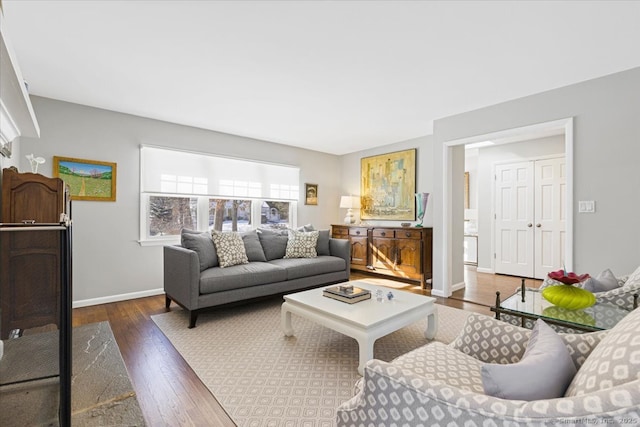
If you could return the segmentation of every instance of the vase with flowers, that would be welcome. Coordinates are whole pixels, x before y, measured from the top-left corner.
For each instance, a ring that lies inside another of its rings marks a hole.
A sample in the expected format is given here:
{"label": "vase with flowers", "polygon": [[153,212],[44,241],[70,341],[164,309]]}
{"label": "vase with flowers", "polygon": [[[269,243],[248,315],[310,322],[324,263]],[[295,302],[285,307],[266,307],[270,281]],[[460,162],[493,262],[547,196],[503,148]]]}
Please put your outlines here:
{"label": "vase with flowers", "polygon": [[573,272],[567,272],[564,269],[551,272],[547,276],[559,284],[542,289],[542,296],[553,305],[565,308],[571,310],[578,310],[589,307],[595,304],[596,300],[594,294],[589,291],[573,285],[576,285],[591,277],[589,274],[578,275]]}

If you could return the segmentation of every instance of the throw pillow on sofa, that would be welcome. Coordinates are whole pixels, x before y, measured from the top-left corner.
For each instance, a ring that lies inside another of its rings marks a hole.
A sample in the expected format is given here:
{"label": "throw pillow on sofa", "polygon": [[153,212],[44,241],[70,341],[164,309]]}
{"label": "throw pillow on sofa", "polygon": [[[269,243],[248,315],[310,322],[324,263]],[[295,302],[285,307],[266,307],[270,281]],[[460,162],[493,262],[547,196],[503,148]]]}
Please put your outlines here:
{"label": "throw pillow on sofa", "polygon": [[194,230],[182,229],[181,234],[181,245],[185,248],[195,251],[198,255],[201,272],[209,268],[219,266],[218,258],[211,234]]}
{"label": "throw pillow on sofa", "polygon": [[212,230],[211,234],[216,250],[221,268],[242,264],[247,264],[249,261],[246,252],[243,240],[239,233],[235,232],[223,232]]}
{"label": "throw pillow on sofa", "polygon": [[257,233],[267,261],[270,261],[276,259],[280,259],[284,257],[288,240],[288,234],[287,230],[258,229]]}
{"label": "throw pillow on sofa", "polygon": [[[330,250],[329,242],[330,236],[330,230],[318,230],[319,234],[316,247],[316,251],[318,256],[324,255],[328,256],[331,255]],[[317,231],[312,224],[308,224],[296,229],[299,231],[309,232],[312,231]]]}
{"label": "throw pillow on sofa", "polygon": [[244,244],[247,257],[250,262],[266,262],[267,260],[256,230],[251,230],[247,232],[240,233]]}
{"label": "throw pillow on sofa", "polygon": [[523,356],[519,362],[511,364],[486,364],[481,367],[482,382],[486,394],[504,399],[530,401],[534,400],[551,399],[562,397],[576,374],[576,368],[565,344],[561,337],[543,321],[538,318],[531,333],[527,347]]}
{"label": "throw pillow on sofa", "polygon": [[317,231],[304,232],[290,229],[288,232],[288,240],[285,255],[283,258],[313,258],[317,257],[317,253],[316,249],[319,232]]}
{"label": "throw pillow on sofa", "polygon": [[620,285],[617,279],[610,269],[606,269],[600,273],[594,278],[594,276],[586,280],[583,289],[596,293],[599,292],[604,292],[618,288]]}

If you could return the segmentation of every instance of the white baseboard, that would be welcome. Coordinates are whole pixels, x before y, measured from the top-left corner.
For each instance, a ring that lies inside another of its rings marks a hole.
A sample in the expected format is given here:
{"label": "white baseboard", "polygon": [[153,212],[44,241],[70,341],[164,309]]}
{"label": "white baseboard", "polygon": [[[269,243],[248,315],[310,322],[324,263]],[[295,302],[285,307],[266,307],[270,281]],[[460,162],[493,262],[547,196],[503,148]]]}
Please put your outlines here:
{"label": "white baseboard", "polygon": [[97,298],[83,300],[73,301],[73,308],[76,308],[103,304],[121,301],[152,296],[159,295],[164,293],[164,289],[161,288],[151,290],[129,293]]}
{"label": "white baseboard", "polygon": [[479,267],[475,270],[479,273],[495,274],[495,271],[491,268],[483,268]]}
{"label": "white baseboard", "polygon": [[460,282],[456,284],[453,284],[451,288],[451,292],[447,295],[446,296],[442,290],[434,289],[431,290],[431,295],[434,296],[442,297],[446,298],[450,297],[452,293],[465,287],[465,283],[464,282]]}
{"label": "white baseboard", "polygon": [[432,289],[431,291],[431,295],[441,297],[447,298],[451,295],[445,295],[443,291],[435,289]]}
{"label": "white baseboard", "polygon": [[465,288],[465,284],[464,282],[460,282],[456,284],[452,284],[451,291],[454,292]]}

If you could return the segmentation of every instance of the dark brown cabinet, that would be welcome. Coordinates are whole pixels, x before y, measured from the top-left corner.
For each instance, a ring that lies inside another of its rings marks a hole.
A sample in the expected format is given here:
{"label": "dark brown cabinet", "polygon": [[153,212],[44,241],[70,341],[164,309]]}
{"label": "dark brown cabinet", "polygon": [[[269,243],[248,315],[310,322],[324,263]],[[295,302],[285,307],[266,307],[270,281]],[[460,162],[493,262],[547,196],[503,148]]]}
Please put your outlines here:
{"label": "dark brown cabinet", "polygon": [[[60,327],[60,300],[61,244],[59,232],[42,230],[36,233],[8,233],[3,236],[1,243],[2,255],[0,261],[0,306],[2,313],[0,337],[5,340],[12,329],[23,330],[52,324]],[[60,224],[62,214],[67,214],[69,207],[69,197],[62,180],[31,173],[20,173],[5,168],[2,179],[2,224]]]}
{"label": "dark brown cabinet", "polygon": [[349,239],[351,244],[351,269],[390,276],[406,280],[419,282],[424,288],[432,276],[432,228],[411,228],[372,226],[368,227],[341,225],[332,225],[332,237],[336,238]]}

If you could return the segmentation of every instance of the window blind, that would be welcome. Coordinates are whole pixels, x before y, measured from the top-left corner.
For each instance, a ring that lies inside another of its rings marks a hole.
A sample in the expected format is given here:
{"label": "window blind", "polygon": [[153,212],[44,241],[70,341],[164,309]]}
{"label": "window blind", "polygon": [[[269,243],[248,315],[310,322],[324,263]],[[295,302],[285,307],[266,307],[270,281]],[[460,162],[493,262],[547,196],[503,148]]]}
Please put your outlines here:
{"label": "window blind", "polygon": [[293,166],[272,164],[257,161],[224,157],[208,154],[191,152],[143,145],[141,149],[141,192],[192,195],[206,195],[216,197],[262,198],[297,201],[299,197],[299,168]]}

